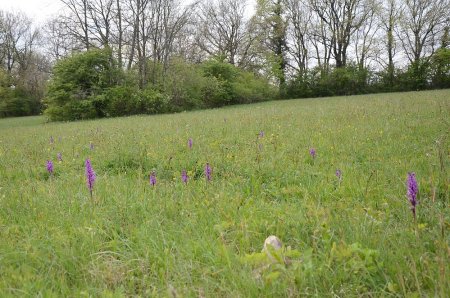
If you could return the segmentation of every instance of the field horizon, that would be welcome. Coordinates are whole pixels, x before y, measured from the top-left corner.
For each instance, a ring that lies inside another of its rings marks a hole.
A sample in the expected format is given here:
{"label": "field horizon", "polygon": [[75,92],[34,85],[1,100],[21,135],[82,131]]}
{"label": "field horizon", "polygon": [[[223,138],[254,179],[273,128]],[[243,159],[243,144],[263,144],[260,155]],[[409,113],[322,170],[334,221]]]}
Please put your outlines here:
{"label": "field horizon", "polygon": [[[242,297],[299,296],[367,296],[371,297],[432,296],[447,297],[450,293],[449,133],[450,89],[442,90],[270,101],[261,103],[170,114],[133,116],[73,122],[46,122],[44,116],[0,119],[0,287],[0,296],[136,296],[199,297],[222,296]],[[418,185],[418,202],[415,219],[407,195],[407,176],[414,172]],[[282,249],[262,252],[264,240],[271,235],[277,236],[283,243]],[[90,161],[96,176],[91,193],[86,181],[86,160]]]}

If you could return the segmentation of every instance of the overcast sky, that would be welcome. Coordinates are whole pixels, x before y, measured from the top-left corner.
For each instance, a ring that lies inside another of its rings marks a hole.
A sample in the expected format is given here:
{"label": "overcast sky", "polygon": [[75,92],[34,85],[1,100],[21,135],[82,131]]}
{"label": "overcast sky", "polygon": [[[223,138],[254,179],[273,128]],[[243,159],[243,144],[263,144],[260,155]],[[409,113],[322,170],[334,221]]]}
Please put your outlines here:
{"label": "overcast sky", "polygon": [[[28,16],[32,18],[38,23],[43,23],[47,19],[53,15],[57,15],[63,6],[59,0],[0,0],[0,10],[11,11],[21,11],[25,12]],[[248,13],[252,12],[251,6],[257,1],[255,0],[247,0],[248,6]],[[182,0],[181,2],[190,3],[194,0]]]}
{"label": "overcast sky", "polygon": [[53,15],[56,15],[62,7],[62,3],[58,0],[0,0],[0,9],[7,11],[21,11],[25,13],[36,21],[40,23],[44,22],[48,18]]}

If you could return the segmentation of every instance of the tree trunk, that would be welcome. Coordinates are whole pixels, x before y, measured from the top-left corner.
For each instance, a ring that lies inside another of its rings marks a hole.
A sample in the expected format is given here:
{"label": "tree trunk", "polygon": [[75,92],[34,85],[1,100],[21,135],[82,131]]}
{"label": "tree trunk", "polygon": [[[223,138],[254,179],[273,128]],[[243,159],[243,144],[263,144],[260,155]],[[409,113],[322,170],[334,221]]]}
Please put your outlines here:
{"label": "tree trunk", "polygon": [[119,0],[116,0],[117,11],[118,25],[118,54],[117,52],[118,58],[118,64],[121,69],[123,67],[122,62],[122,42],[123,38],[122,19],[122,15],[121,8]]}

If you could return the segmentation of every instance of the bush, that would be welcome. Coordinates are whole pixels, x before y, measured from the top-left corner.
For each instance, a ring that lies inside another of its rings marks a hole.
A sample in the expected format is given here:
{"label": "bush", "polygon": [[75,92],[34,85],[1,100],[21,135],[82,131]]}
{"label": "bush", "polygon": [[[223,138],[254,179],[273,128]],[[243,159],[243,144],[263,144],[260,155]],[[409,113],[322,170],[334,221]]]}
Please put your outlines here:
{"label": "bush", "polygon": [[450,49],[446,48],[441,48],[431,57],[431,75],[432,87],[437,88],[450,88]]}
{"label": "bush", "polygon": [[30,115],[30,110],[29,105],[27,101],[19,98],[11,97],[1,97],[5,93],[1,92],[4,93],[0,95],[0,117],[24,116],[29,115]]}
{"label": "bush", "polygon": [[203,96],[203,89],[207,86],[209,81],[203,74],[199,66],[199,65],[188,63],[180,59],[175,59],[170,63],[162,89],[165,94],[170,98],[170,110],[176,111],[193,109],[204,107]]}
{"label": "bush", "polygon": [[311,72],[304,75],[301,75],[296,77],[287,83],[286,94],[288,98],[302,98],[311,97],[312,95],[312,90],[307,76],[312,74],[311,73]]}
{"label": "bush", "polygon": [[97,114],[94,106],[92,101],[88,99],[86,100],[72,101],[67,104],[66,107],[64,114],[66,120],[92,119],[97,117]]}
{"label": "bush", "polygon": [[407,85],[409,90],[422,90],[427,89],[428,85],[428,80],[430,76],[430,65],[428,59],[422,59],[409,65],[408,69],[406,73],[406,80],[405,84]]}
{"label": "bush", "polygon": [[236,96],[232,85],[239,73],[239,70],[231,64],[213,59],[207,61],[201,66],[205,77],[209,78],[208,83],[204,88],[203,93],[204,101],[208,107],[218,107],[237,103]]}
{"label": "bush", "polygon": [[53,76],[45,102],[47,106],[46,113],[51,120],[73,120],[139,114],[152,114],[207,107],[217,107],[225,105],[240,103],[247,103],[271,99],[275,96],[274,87],[269,84],[267,80],[259,78],[252,73],[243,71],[230,64],[216,60],[210,60],[200,64],[191,64],[175,59],[171,62],[165,71],[162,65],[149,63],[149,68],[153,84],[148,84],[147,88],[141,89],[134,69],[124,74],[116,68],[109,49],[103,50],[93,50],[62,60],[55,66]]}
{"label": "bush", "polygon": [[49,86],[48,94],[44,101],[47,106],[46,115],[52,120],[73,120],[84,119],[103,116],[102,110],[102,105],[99,106],[99,102],[94,103],[107,89],[115,85],[121,76],[121,72],[116,66],[110,49],[95,49],[82,53],[76,54],[71,57],[58,61],[53,70],[53,76]]}
{"label": "bush", "polygon": [[372,87],[370,81],[375,78],[370,77],[372,73],[366,69],[362,69],[355,65],[349,65],[345,67],[335,68],[328,70],[318,67],[312,69],[302,76],[300,76],[289,82],[287,89],[287,93],[290,98],[295,97],[299,98],[310,97],[317,97],[343,95],[364,94],[372,91]]}
{"label": "bush", "polygon": [[135,111],[136,94],[138,89],[126,86],[114,86],[105,91],[103,95],[97,99],[99,106],[103,107],[102,113],[106,116],[113,116],[130,115],[134,113]]}
{"label": "bush", "polygon": [[163,113],[169,111],[169,97],[157,91],[150,88],[142,90],[137,94],[139,95],[138,100],[136,107],[136,113],[154,114]]}
{"label": "bush", "polygon": [[122,86],[117,86],[107,90],[104,95],[98,97],[96,101],[102,108],[101,112],[106,116],[119,116],[139,114],[154,114],[167,112],[168,108],[168,97],[155,90],[148,88],[149,89],[140,90],[134,87]]}
{"label": "bush", "polygon": [[231,104],[233,99],[231,92],[232,92],[231,88],[230,83],[219,79],[215,77],[208,77],[207,80],[208,83],[203,87],[202,92],[203,101],[206,107],[218,107]]}
{"label": "bush", "polygon": [[16,86],[13,82],[13,78],[4,71],[0,69],[0,118],[4,117],[23,116],[35,115],[39,113],[41,106],[39,100],[34,99],[22,86]]}
{"label": "bush", "polygon": [[367,69],[360,69],[359,67],[352,65],[347,66],[339,68],[335,68],[331,71],[329,75],[324,77],[322,83],[326,86],[322,86],[330,90],[331,95],[349,95],[367,93],[367,79],[368,73]]}
{"label": "bush", "polygon": [[207,84],[203,90],[203,99],[206,105],[212,107],[216,107],[233,104],[257,102],[274,98],[276,94],[274,86],[270,85],[267,80],[256,77],[253,73],[242,70],[228,63],[222,62],[215,60],[206,61],[202,66],[204,76],[208,79]]}
{"label": "bush", "polygon": [[277,96],[277,91],[275,87],[270,85],[266,80],[257,77],[251,72],[240,71],[239,75],[237,76],[236,81],[232,83],[233,93],[236,97],[235,101],[238,103],[248,103],[264,101],[276,98]]}

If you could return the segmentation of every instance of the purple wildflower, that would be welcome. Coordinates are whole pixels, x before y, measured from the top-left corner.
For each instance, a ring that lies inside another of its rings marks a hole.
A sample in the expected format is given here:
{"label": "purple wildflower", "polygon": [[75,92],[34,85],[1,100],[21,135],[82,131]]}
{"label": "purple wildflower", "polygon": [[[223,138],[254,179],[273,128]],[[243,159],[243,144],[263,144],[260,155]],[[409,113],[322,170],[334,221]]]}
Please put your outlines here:
{"label": "purple wildflower", "polygon": [[188,180],[188,176],[186,170],[183,170],[181,174],[181,176],[183,183],[187,184]]}
{"label": "purple wildflower", "polygon": [[209,181],[211,180],[212,170],[209,164],[210,163],[206,163],[204,171],[205,172],[205,176],[208,182]]}
{"label": "purple wildflower", "polygon": [[265,134],[264,131],[260,131],[259,134],[259,135],[260,138],[264,137]]}
{"label": "purple wildflower", "polygon": [[416,177],[414,172],[410,172],[409,174],[408,172],[407,185],[407,194],[409,201],[411,204],[411,209],[413,213],[414,219],[416,218],[416,206],[418,203],[417,199],[418,189],[418,183],[417,185]]}
{"label": "purple wildflower", "polygon": [[91,197],[92,197],[92,193],[95,180],[96,180],[96,176],[89,159],[86,159],[85,164],[85,172],[87,180],[87,185],[90,192]]}
{"label": "purple wildflower", "polygon": [[193,145],[193,141],[192,138],[189,138],[188,141],[188,145],[189,149],[191,149]]}
{"label": "purple wildflower", "polygon": [[53,162],[51,160],[47,160],[46,168],[50,175],[53,175],[54,168],[53,166]]}
{"label": "purple wildflower", "polygon": [[342,178],[342,171],[339,169],[337,169],[335,173],[337,178],[339,179],[339,182]]}
{"label": "purple wildflower", "polygon": [[149,181],[151,186],[155,186],[156,184],[156,175],[154,171],[153,171],[150,176],[150,177]]}
{"label": "purple wildflower", "polygon": [[58,161],[60,161],[61,163],[62,159],[62,154],[61,153],[57,153],[57,157]]}
{"label": "purple wildflower", "polygon": [[309,151],[310,154],[313,159],[315,158],[316,154],[316,150],[313,148],[312,147]]}

